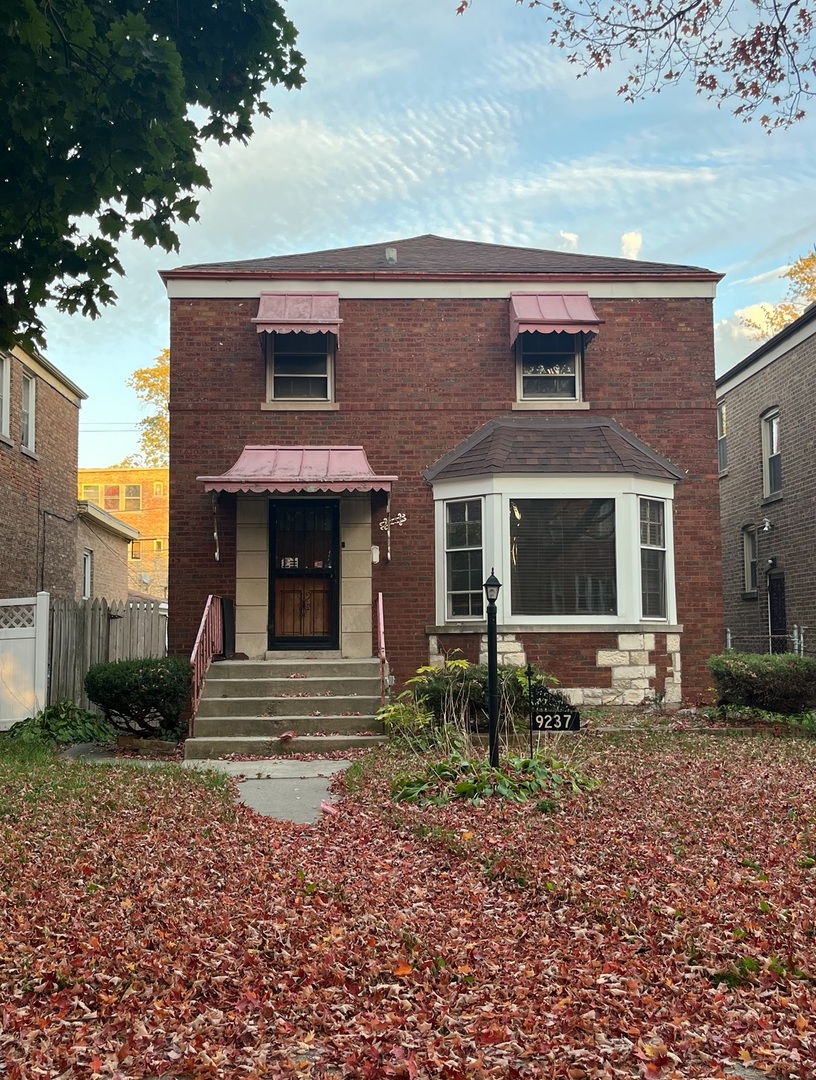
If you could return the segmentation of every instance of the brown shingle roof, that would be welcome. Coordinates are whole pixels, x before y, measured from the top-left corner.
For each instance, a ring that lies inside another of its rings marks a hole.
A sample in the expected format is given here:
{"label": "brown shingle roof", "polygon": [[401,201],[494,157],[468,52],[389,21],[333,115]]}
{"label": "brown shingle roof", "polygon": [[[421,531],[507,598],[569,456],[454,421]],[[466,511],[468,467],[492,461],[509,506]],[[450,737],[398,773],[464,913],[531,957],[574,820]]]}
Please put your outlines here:
{"label": "brown shingle roof", "polygon": [[682,471],[611,418],[544,418],[496,419],[489,422],[423,473],[428,482],[480,475],[505,474],[626,474],[673,480],[683,479]]}
{"label": "brown shingle roof", "polygon": [[[720,276],[704,268],[547,250],[528,247],[514,247],[426,235],[392,240],[373,244],[241,261],[190,265],[163,273],[165,279],[180,276],[214,276],[226,274],[241,276],[311,274],[401,276],[414,274],[449,275],[519,275],[534,274],[557,275],[629,275],[640,278],[656,276],[719,280]],[[388,261],[385,251],[391,248],[396,250],[396,261]]]}

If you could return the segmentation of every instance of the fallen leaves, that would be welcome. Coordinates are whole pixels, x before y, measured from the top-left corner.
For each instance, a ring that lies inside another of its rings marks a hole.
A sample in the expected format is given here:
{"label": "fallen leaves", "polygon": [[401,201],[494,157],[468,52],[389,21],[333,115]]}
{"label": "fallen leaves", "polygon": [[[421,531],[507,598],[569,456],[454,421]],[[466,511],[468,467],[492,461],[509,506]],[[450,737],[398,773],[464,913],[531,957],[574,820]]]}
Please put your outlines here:
{"label": "fallen leaves", "polygon": [[813,1077],[816,1052],[816,869],[806,861],[816,835],[816,748],[811,743],[701,738],[653,741],[640,734],[618,744],[588,735],[573,753],[593,756],[589,769],[602,785],[546,817],[505,801],[477,808],[461,803],[427,809],[392,803],[389,784],[400,763],[382,754],[359,788],[311,829],[264,819],[233,803],[230,792],[178,768],[148,771],[53,764],[14,786],[0,773],[0,1071],[11,1080],[33,1077],[171,1078],[295,1077],[539,1078],[543,1080],[651,1077],[660,1080],[736,1076]]}

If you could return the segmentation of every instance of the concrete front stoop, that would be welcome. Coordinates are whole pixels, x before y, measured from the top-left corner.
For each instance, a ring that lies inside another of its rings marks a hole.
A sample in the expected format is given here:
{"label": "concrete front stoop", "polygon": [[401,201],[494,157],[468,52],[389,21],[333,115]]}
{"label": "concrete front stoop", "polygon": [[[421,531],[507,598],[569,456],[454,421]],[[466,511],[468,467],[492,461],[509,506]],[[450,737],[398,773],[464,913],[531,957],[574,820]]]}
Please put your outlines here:
{"label": "concrete front stoop", "polygon": [[349,660],[336,657],[317,658],[292,655],[261,660],[215,662],[209,670],[190,738],[185,743],[185,760],[206,760],[230,755],[277,756],[372,747],[386,741],[383,725],[375,716],[380,704],[380,668],[378,659]]}

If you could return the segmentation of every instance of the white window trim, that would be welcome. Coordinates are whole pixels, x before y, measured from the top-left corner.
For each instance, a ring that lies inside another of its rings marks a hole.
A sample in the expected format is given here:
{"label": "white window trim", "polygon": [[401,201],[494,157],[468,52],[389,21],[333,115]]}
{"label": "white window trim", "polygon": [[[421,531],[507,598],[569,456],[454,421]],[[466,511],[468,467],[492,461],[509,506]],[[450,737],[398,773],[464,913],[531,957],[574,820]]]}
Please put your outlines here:
{"label": "white window trim", "polygon": [[11,364],[10,357],[5,354],[0,354],[0,436],[10,438],[10,374]]}
{"label": "white window trim", "polygon": [[717,436],[718,470],[721,474],[727,472],[728,468],[727,433],[727,409],[726,402],[722,401],[717,405]]}
{"label": "white window trim", "polygon": [[92,592],[93,556],[93,552],[89,549],[85,549],[83,553],[82,580],[83,587],[82,592],[82,599],[86,600],[91,598]]}
{"label": "white window trim", "polygon": [[[743,553],[743,592],[754,595],[758,590],[758,534],[756,526],[745,526],[742,531]],[[755,563],[755,576],[757,580],[756,584],[751,584],[751,574],[750,570],[752,561]],[[751,547],[755,558],[751,559]]]}
{"label": "white window trim", "polygon": [[[640,550],[639,551],[639,574],[641,601],[641,621],[646,622],[662,623],[667,621],[665,616],[648,616],[643,611],[642,550],[656,550],[664,552],[664,587],[666,599],[666,607],[668,612],[668,598],[667,575],[668,549],[669,537],[668,522],[671,517],[670,508],[664,498],[657,499],[652,496],[638,495],[638,517]],[[640,535],[641,505],[644,500],[663,503],[663,547],[645,543]]]}
{"label": "white window trim", "polygon": [[[483,566],[493,566],[503,585],[497,603],[497,620],[504,626],[546,627],[556,625],[564,626],[639,625],[650,627],[677,624],[673,520],[674,482],[625,475],[595,476],[496,475],[492,476],[438,481],[433,485],[435,505],[436,621],[438,626],[485,621],[473,617],[452,619],[447,616],[444,535],[446,501],[479,497],[483,498]],[[615,499],[616,508],[616,567],[618,610],[617,615],[597,614],[542,616],[513,616],[511,611],[509,522],[510,500],[517,499]],[[665,505],[666,577],[666,618],[643,618],[642,613],[640,522],[640,497],[663,501]]]}
{"label": "white window trim", "polygon": [[287,397],[275,398],[274,393],[274,335],[268,334],[265,351],[266,375],[266,405],[283,408],[308,408],[317,409],[335,403],[335,381],[334,377],[335,357],[337,347],[336,338],[331,334],[327,334],[327,398],[303,398]]}
{"label": "white window trim", "polygon": [[[36,376],[25,368],[22,375],[21,412],[21,429],[20,446],[34,454],[36,445],[36,403],[37,397]],[[23,404],[26,386],[30,387],[30,392],[28,408],[28,433],[26,441],[23,441]]]}
{"label": "white window trim", "polygon": [[567,408],[583,401],[583,388],[582,383],[584,348],[583,337],[580,333],[572,335],[574,346],[575,368],[575,384],[576,392],[574,397],[553,396],[549,397],[525,397],[523,391],[523,372],[522,351],[525,334],[518,334],[515,345],[516,389],[516,403],[530,407],[549,408],[553,407]]}
{"label": "white window trim", "polygon": [[[447,518],[446,507],[451,503],[470,501],[479,501],[481,506],[482,545],[481,546],[483,578],[487,577],[485,570],[485,509],[484,500],[478,497],[467,499],[448,499],[441,504],[442,512],[442,560],[441,564],[444,581],[444,599],[445,621],[456,622],[484,622],[485,614],[468,616],[460,615],[455,616],[447,614],[449,586],[448,577],[448,550],[446,542]],[[479,582],[481,587],[484,582]]]}
{"label": "white window trim", "polygon": [[[784,478],[782,478],[778,489],[771,491],[770,486],[770,461],[772,445],[771,440],[771,435],[773,420],[777,421],[779,428],[781,445],[781,432],[780,411],[778,407],[774,407],[762,414],[761,419],[763,484],[763,497],[769,498],[781,495],[784,484]],[[781,462],[782,454],[780,448],[778,454]]]}

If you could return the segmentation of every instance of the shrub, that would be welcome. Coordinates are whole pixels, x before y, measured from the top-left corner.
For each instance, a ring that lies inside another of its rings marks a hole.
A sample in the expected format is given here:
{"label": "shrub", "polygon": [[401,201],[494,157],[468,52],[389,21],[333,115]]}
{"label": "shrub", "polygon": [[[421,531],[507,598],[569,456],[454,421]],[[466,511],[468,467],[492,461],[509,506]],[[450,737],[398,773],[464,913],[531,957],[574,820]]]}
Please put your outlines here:
{"label": "shrub", "polygon": [[66,700],[46,707],[35,715],[18,722],[9,729],[8,738],[22,742],[41,743],[47,745],[67,745],[80,742],[109,742],[114,734],[109,726],[96,713],[83,709]]}
{"label": "shrub", "polygon": [[[475,731],[486,729],[488,716],[488,670],[485,664],[474,665],[465,660],[447,659],[442,667],[422,667],[408,683],[418,704],[432,713],[436,721],[441,724],[453,722]],[[508,665],[498,665],[499,724],[511,725],[514,719],[526,719],[529,711],[529,689],[526,669]],[[533,669],[533,685],[547,687],[554,706],[568,708],[569,704],[559,692],[550,688],[557,682],[553,677]]]}
{"label": "shrub", "polygon": [[744,706],[782,714],[802,713],[816,705],[816,660],[794,654],[751,654],[727,653],[709,658],[708,666],[714,680],[720,704]]}
{"label": "shrub", "polygon": [[191,670],[188,660],[168,657],[130,660],[95,665],[90,668],[85,678],[85,689],[88,697],[100,707],[109,723],[119,731],[143,737],[178,737],[180,733],[179,717],[190,700],[191,684]]}
{"label": "shrub", "polygon": [[397,777],[392,784],[392,794],[395,801],[437,806],[443,806],[454,800],[464,799],[479,807],[487,798],[498,798],[521,803],[535,799],[537,807],[543,811],[554,809],[560,794],[585,792],[597,787],[597,783],[575,768],[544,755],[529,757],[510,756],[501,769],[492,769],[486,761],[471,760],[455,753],[443,761],[430,763],[419,774]]}

